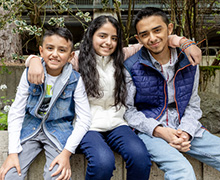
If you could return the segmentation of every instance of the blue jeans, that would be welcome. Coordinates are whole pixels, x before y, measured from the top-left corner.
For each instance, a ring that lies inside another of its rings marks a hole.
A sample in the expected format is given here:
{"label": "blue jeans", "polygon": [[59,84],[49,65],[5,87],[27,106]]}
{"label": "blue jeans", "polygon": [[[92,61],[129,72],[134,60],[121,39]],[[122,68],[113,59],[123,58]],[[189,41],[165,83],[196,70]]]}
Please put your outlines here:
{"label": "blue jeans", "polygon": [[151,163],[149,154],[144,144],[138,137],[131,129],[130,127],[126,126],[120,126],[107,132],[88,131],[84,137],[80,144],[80,148],[85,155],[88,162],[87,170],[86,175],[86,180],[110,180],[113,174],[113,170],[115,169],[115,162],[113,150],[122,156],[126,163],[127,173],[127,180],[146,180],[149,178]]}
{"label": "blue jeans", "polygon": [[[185,157],[176,149],[172,147],[164,140],[160,138],[152,137],[142,133],[139,133],[139,136],[148,147],[148,152],[150,153],[152,161],[156,162],[159,168],[165,172],[165,180],[183,180],[187,179],[194,180],[196,179],[195,174],[191,165]],[[215,168],[220,172],[220,138],[211,134],[207,131],[205,131],[202,137],[196,137],[192,140],[191,144],[190,151],[185,153]]]}
{"label": "blue jeans", "polygon": [[61,174],[59,174],[53,177],[50,176],[58,169],[59,165],[57,163],[51,171],[49,169],[50,165],[55,158],[59,155],[59,153],[54,147],[41,130],[36,136],[30,139],[23,144],[22,145],[22,149],[23,149],[18,155],[21,171],[21,176],[19,176],[15,167],[11,168],[7,173],[5,177],[5,180],[24,180],[27,174],[29,168],[31,164],[37,156],[43,149],[45,150],[46,162],[44,168],[44,172],[43,177],[44,175],[44,180],[54,180],[58,178]]}

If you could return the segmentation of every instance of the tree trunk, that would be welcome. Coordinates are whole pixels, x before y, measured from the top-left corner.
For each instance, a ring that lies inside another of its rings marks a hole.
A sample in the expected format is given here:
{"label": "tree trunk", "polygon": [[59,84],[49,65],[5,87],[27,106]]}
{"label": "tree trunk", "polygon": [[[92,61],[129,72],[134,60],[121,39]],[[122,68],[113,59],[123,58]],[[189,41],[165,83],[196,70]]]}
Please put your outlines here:
{"label": "tree trunk", "polygon": [[[22,41],[20,35],[17,33],[14,34],[12,31],[15,26],[14,24],[6,24],[4,28],[5,29],[0,29],[0,60],[5,60],[3,61],[8,63],[12,62],[15,62],[15,60],[13,60],[12,55],[15,54],[22,55]],[[7,13],[1,7],[0,10],[0,14],[4,14]]]}

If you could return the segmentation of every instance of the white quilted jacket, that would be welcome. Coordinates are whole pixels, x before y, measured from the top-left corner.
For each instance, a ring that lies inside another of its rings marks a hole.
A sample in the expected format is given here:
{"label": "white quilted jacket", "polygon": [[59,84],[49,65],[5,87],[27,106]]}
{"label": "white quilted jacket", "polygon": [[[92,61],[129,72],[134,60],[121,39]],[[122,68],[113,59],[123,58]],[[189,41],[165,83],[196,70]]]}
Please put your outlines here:
{"label": "white quilted jacket", "polygon": [[125,112],[125,108],[123,105],[119,111],[116,111],[116,107],[112,106],[114,103],[114,89],[115,85],[114,74],[113,60],[110,60],[110,56],[100,56],[96,55],[97,61],[97,69],[99,73],[100,79],[99,83],[103,92],[103,96],[102,97],[98,99],[94,98],[89,98],[90,105],[92,117],[92,124],[90,128],[90,130],[94,130],[96,131],[103,132],[111,130],[119,126],[123,125],[127,125],[127,123],[123,118],[123,116]]}

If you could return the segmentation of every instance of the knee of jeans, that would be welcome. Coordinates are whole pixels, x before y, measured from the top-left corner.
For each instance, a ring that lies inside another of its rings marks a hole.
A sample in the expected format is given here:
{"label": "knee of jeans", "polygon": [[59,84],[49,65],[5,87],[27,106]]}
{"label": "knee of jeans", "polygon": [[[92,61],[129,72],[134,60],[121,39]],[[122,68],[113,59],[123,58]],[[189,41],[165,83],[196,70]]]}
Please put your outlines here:
{"label": "knee of jeans", "polygon": [[87,164],[95,167],[99,169],[105,168],[114,169],[115,159],[113,152],[111,153],[106,153],[102,152],[104,153],[96,153],[96,155],[92,156],[88,161],[89,164]]}
{"label": "knee of jeans", "polygon": [[57,179],[60,175],[60,173],[57,175],[52,177],[51,175],[57,170],[59,166],[57,164],[52,168],[54,169],[50,170],[44,167],[44,172],[43,177],[44,175],[44,180],[53,180]]}
{"label": "knee of jeans", "polygon": [[22,173],[20,177],[18,174],[16,168],[13,168],[9,170],[6,174],[4,180],[23,180],[24,179],[26,175],[23,173]]}
{"label": "knee of jeans", "polygon": [[55,180],[62,174],[59,174],[55,176],[52,177],[51,175],[53,174],[49,172],[45,173],[44,174],[44,180]]}
{"label": "knee of jeans", "polygon": [[108,177],[110,178],[112,175],[113,171],[115,168],[115,160],[113,152],[111,153],[96,153],[91,156],[88,158],[88,162],[87,173],[88,174],[91,176],[99,176],[100,178],[97,177],[97,179],[102,179],[102,177]]}
{"label": "knee of jeans", "polygon": [[165,166],[161,167],[165,172],[165,179],[187,179],[194,180],[195,178],[195,174],[192,166],[189,162],[188,160],[181,160],[183,161],[179,161],[175,163],[173,163],[169,165],[169,163]]}
{"label": "knee of jeans", "polygon": [[132,147],[130,151],[128,151],[128,159],[132,160],[133,164],[135,164],[135,165],[140,167],[141,168],[147,167],[151,167],[151,163],[150,154],[149,154],[145,145],[140,144],[136,146],[135,145],[133,146]]}
{"label": "knee of jeans", "polygon": [[192,166],[188,160],[184,160],[186,161],[182,161],[175,165],[178,166],[175,168],[179,170],[177,171],[182,171],[184,173],[188,173],[186,174],[190,173],[190,174],[194,172],[194,171]]}

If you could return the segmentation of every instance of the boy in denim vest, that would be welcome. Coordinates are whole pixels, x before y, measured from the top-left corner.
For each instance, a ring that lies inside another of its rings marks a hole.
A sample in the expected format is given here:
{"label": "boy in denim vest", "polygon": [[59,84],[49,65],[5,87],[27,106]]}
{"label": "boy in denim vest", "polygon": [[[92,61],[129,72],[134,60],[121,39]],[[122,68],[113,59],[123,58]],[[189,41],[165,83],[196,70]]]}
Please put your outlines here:
{"label": "boy in denim vest", "polygon": [[[43,149],[45,150],[46,162],[44,169],[44,179],[70,179],[71,173],[69,159],[72,153],[74,154],[77,147],[81,140],[88,130],[90,126],[90,110],[88,101],[83,82],[80,76],[76,71],[72,70],[72,66],[68,62],[74,54],[73,49],[73,40],[71,32],[65,28],[54,28],[45,32],[43,39],[43,44],[39,48],[41,56],[44,60],[45,83],[40,85],[31,84],[27,79],[27,73],[28,69],[25,69],[20,82],[14,103],[13,103],[9,112],[8,119],[9,145],[9,155],[0,170],[0,179],[15,180],[24,179],[31,164],[36,157]],[[75,124],[73,126],[73,121],[76,116]]]}
{"label": "boy in denim vest", "polygon": [[[129,73],[127,73],[127,83],[128,93],[127,104],[128,108],[125,114],[125,119],[128,121],[129,125],[139,131],[139,136],[146,145],[151,156],[151,160],[156,162],[160,169],[164,171],[166,180],[196,180],[195,174],[191,165],[185,157],[179,152],[185,152],[191,156],[215,168],[220,171],[220,138],[213,135],[204,129],[199,121],[202,115],[200,107],[200,99],[198,95],[199,73],[199,67],[191,65],[187,56],[180,48],[175,49],[168,47],[168,37],[172,32],[173,28],[173,24],[169,23],[166,13],[157,8],[149,7],[139,11],[135,18],[136,38],[144,47],[133,56],[126,60],[124,64]],[[183,50],[191,45],[196,43],[187,40],[183,45]]]}

